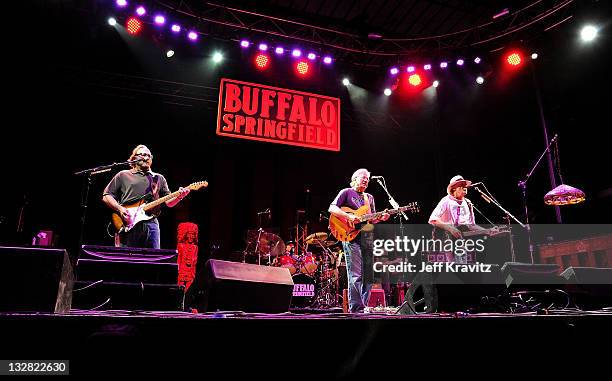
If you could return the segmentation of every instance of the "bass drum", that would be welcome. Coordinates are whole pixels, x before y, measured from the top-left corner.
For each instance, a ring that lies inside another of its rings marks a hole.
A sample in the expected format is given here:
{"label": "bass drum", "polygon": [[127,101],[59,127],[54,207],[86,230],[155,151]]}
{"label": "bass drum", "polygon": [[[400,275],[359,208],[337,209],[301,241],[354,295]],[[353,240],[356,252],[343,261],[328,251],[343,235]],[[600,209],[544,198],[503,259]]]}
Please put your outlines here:
{"label": "bass drum", "polygon": [[293,277],[294,287],[292,296],[291,305],[292,308],[309,308],[314,304],[316,297],[318,287],[314,278],[306,274],[298,274]]}

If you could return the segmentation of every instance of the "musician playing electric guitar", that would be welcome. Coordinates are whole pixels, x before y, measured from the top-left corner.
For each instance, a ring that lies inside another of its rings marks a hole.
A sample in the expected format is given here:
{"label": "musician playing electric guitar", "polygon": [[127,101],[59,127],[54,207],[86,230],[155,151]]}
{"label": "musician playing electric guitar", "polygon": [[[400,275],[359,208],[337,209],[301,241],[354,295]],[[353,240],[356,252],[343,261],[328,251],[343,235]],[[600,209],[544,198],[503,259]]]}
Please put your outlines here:
{"label": "musician playing electric guitar", "polygon": [[[129,161],[139,160],[131,164],[132,169],[121,171],[115,175],[104,190],[102,199],[105,204],[114,211],[116,211],[126,225],[132,225],[134,217],[125,206],[148,197],[154,200],[170,194],[167,182],[163,175],[151,171],[152,160],[153,156],[148,148],[143,145],[139,145],[133,149]],[[156,217],[160,215],[160,207],[152,209],[149,213],[153,218],[140,221],[128,231],[116,235],[115,245],[120,246],[155,248],[160,249],[160,235],[159,224]],[[169,207],[174,207],[190,192],[190,188],[180,188],[177,196],[169,199],[164,203]]]}
{"label": "musician playing electric guitar", "polygon": [[[369,184],[370,174],[368,170],[362,168],[354,172],[351,178],[350,188],[342,189],[330,206],[328,210],[331,214],[347,221],[352,228],[357,223],[361,222],[361,218],[356,215],[348,213],[340,208],[345,207],[356,210],[363,206],[367,206],[373,214],[375,211],[375,204],[373,196],[364,192]],[[347,267],[349,307],[351,312],[362,312],[368,300],[371,284],[365,284],[362,279],[362,254],[361,239],[357,239],[352,241],[342,241]],[[369,222],[375,223],[389,219],[390,215],[384,212],[379,219],[375,219]]]}

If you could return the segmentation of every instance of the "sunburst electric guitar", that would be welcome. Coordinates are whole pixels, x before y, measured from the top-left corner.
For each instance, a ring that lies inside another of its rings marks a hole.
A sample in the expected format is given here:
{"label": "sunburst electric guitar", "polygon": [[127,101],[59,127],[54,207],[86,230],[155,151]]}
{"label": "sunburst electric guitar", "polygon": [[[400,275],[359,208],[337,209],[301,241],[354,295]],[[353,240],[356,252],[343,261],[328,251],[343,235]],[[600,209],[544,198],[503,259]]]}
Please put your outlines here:
{"label": "sunburst electric guitar", "polygon": [[[131,204],[121,205],[126,208],[130,216],[124,219],[116,212],[112,214],[111,219],[114,226],[118,233],[122,233],[127,232],[140,222],[146,220],[150,220],[156,216],[147,214],[148,211],[158,206],[167,201],[180,195],[180,190],[172,193],[146,204],[144,199]],[[201,181],[190,184],[187,188],[193,191],[209,186],[207,181]]]}
{"label": "sunburst electric guitar", "polygon": [[369,222],[380,217],[385,213],[391,214],[391,215],[406,211],[414,213],[420,211],[417,202],[413,202],[405,206],[395,209],[386,210],[375,213],[368,213],[368,206],[364,205],[358,209],[354,210],[348,207],[341,207],[342,210],[346,212],[360,217],[360,222],[351,227],[347,219],[341,218],[331,214],[329,220],[329,228],[333,236],[339,241],[348,242],[354,240],[357,235],[365,228]]}

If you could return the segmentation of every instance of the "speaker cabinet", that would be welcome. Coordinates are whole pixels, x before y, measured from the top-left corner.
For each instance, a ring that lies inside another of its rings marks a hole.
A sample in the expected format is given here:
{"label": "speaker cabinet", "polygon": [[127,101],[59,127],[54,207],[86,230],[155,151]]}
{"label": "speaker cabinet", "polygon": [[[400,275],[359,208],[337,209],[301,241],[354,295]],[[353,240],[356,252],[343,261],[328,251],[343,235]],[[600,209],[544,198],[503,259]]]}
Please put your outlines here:
{"label": "speaker cabinet", "polygon": [[74,278],[72,266],[66,250],[58,249],[27,247],[0,247],[0,259],[2,263],[0,267],[0,311],[23,312],[37,312],[66,313],[71,309]]}
{"label": "speaker cabinet", "polygon": [[288,268],[255,265],[251,264],[210,259],[205,265],[205,277],[203,287],[203,300],[201,308],[208,312],[215,311],[234,311],[276,313],[287,312],[290,307],[294,284]]}

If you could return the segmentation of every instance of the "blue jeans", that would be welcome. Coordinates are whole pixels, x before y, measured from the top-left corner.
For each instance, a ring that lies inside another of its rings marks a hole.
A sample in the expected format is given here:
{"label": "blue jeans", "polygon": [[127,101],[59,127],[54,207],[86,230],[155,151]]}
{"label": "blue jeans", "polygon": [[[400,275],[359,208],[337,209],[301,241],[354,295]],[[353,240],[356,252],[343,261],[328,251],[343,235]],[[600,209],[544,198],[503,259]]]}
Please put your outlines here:
{"label": "blue jeans", "polygon": [[132,229],[126,233],[120,234],[120,246],[124,247],[149,248],[160,249],[160,231],[157,218],[146,221],[142,221],[139,223]]}
{"label": "blue jeans", "polygon": [[363,275],[363,263],[361,242],[361,238],[358,237],[355,241],[342,243],[345,255],[347,272],[348,286],[348,299],[350,312],[361,312],[366,305],[369,297],[371,287],[371,283],[367,282],[364,282],[362,275]]}

